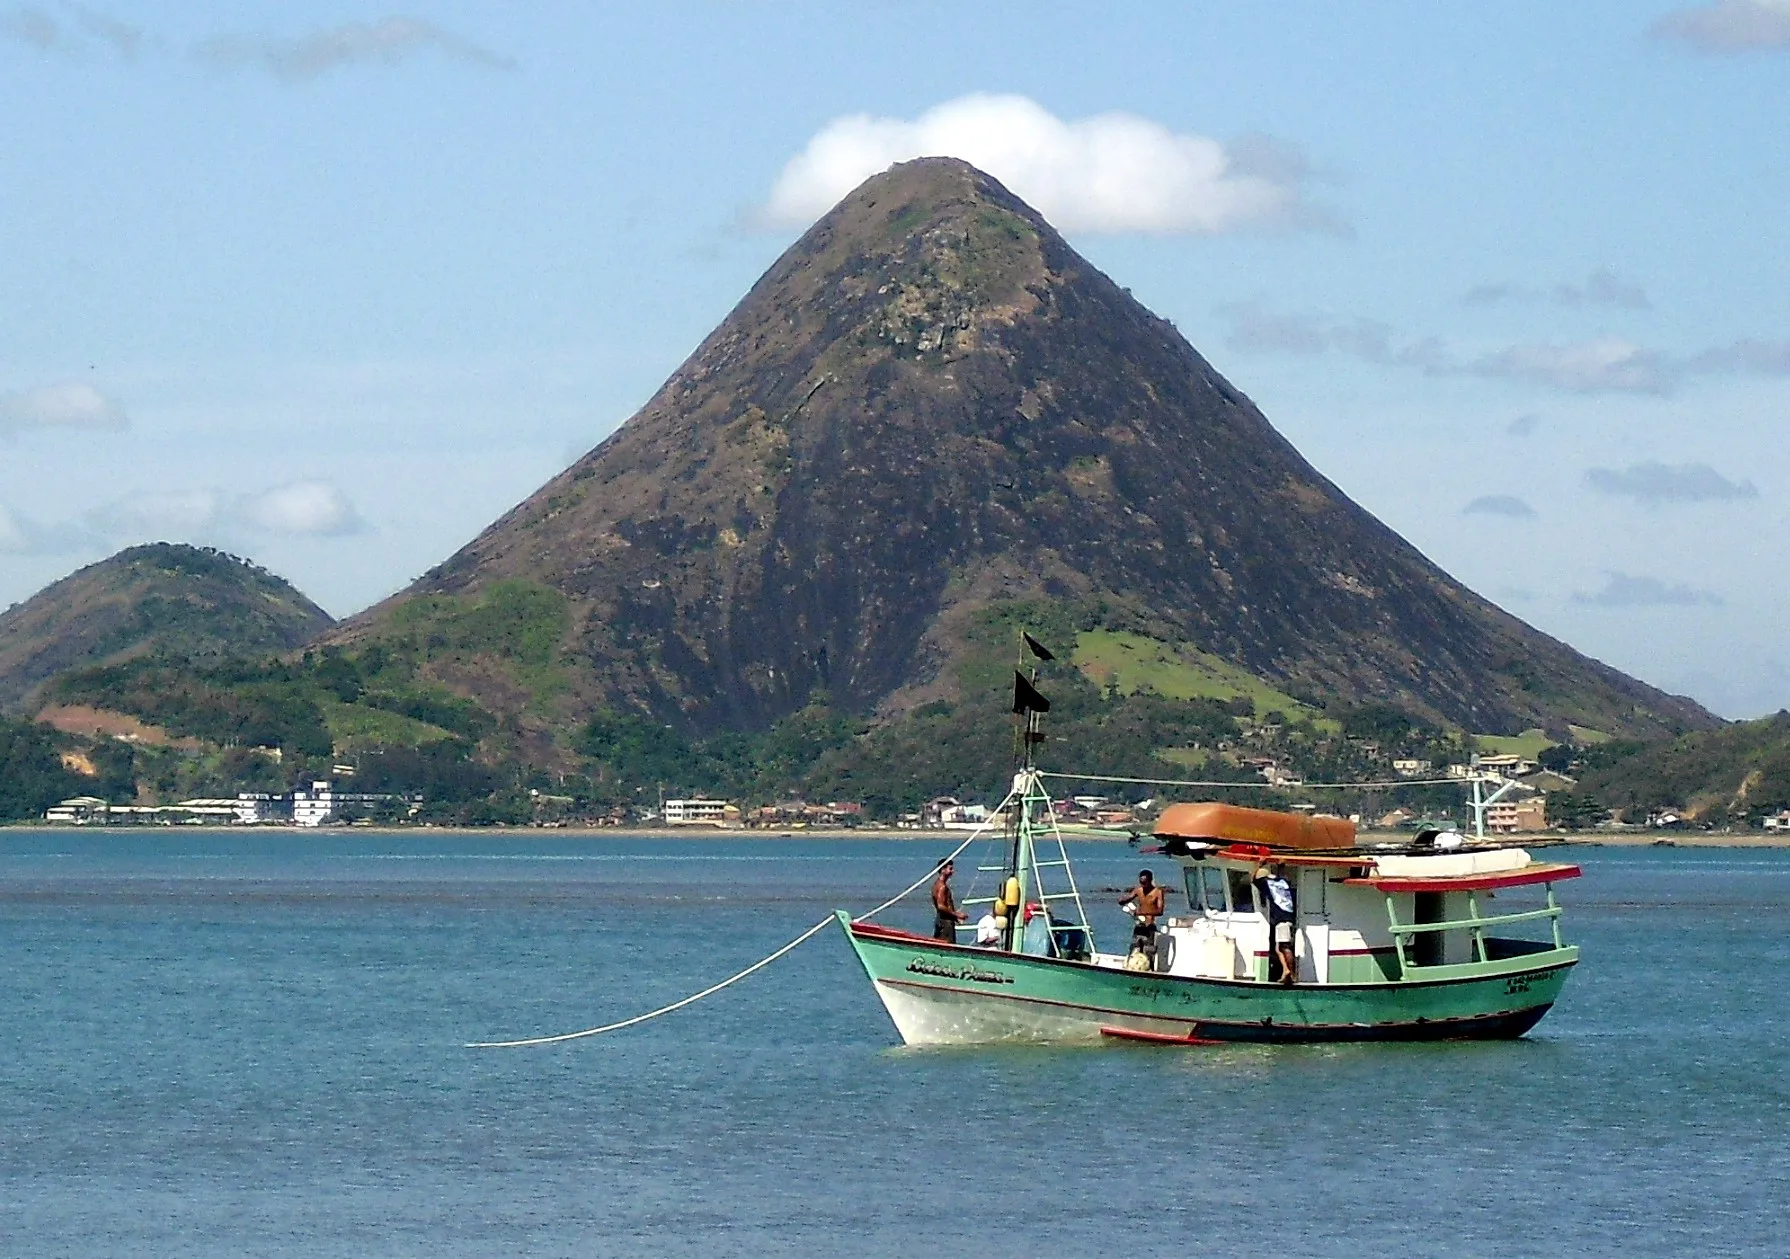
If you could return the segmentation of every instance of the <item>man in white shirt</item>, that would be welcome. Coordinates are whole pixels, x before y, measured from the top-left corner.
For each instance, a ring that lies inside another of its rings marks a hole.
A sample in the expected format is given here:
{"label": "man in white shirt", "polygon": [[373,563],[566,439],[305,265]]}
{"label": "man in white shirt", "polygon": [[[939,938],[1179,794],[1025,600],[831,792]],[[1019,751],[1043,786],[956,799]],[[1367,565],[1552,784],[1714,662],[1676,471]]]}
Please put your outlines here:
{"label": "man in white shirt", "polygon": [[1254,882],[1261,902],[1268,919],[1272,962],[1278,964],[1279,973],[1275,974],[1271,963],[1269,979],[1290,986],[1295,983],[1297,971],[1294,953],[1293,932],[1296,915],[1293,888],[1286,878],[1284,866],[1276,866],[1271,870],[1264,864],[1256,869]]}

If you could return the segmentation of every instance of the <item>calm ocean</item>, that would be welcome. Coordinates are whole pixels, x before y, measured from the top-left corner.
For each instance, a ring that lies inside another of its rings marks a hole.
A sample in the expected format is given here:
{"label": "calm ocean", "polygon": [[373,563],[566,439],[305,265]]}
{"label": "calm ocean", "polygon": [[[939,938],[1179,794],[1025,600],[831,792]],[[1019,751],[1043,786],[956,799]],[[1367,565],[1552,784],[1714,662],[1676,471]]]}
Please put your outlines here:
{"label": "calm ocean", "polygon": [[[570,1031],[654,1007],[740,969],[839,906],[862,911],[916,878],[948,845],[894,840],[662,840],[554,835],[8,831],[0,832],[0,1045],[0,1253],[9,1256],[363,1256],[1102,1255],[1786,1255],[1790,1242],[1790,852],[1582,849],[1567,922],[1586,954],[1560,1005],[1526,1040],[1497,1044],[1288,1048],[903,1050],[838,933],[827,931],[766,971],[690,1009],[621,1033],[550,1048],[472,1052],[464,1041]],[[1117,845],[1086,845],[1076,856],[1084,888],[1120,884],[1147,860]],[[1121,917],[1108,904],[1095,924],[1122,939]],[[885,919],[924,928],[921,905]]]}

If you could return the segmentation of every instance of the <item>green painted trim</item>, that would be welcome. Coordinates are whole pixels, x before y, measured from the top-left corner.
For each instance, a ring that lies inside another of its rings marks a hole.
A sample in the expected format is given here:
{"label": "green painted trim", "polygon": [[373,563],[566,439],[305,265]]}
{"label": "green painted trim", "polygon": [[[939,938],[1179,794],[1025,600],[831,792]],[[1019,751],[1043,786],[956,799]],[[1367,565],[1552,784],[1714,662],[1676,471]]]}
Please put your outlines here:
{"label": "green painted trim", "polygon": [[1579,954],[1576,947],[1457,967],[1436,967],[1391,981],[1282,986],[1247,980],[1209,979],[1107,969],[1084,963],[943,944],[916,937],[855,936],[841,914],[851,944],[872,982],[894,986],[923,998],[928,989],[951,1001],[983,999],[1011,1011],[1013,1002],[1032,1004],[1043,1017],[1091,1022],[1120,1017],[1149,1024],[1185,1027],[1190,1021],[1351,1039],[1377,1028],[1410,1028],[1540,1012],[1554,1002]]}

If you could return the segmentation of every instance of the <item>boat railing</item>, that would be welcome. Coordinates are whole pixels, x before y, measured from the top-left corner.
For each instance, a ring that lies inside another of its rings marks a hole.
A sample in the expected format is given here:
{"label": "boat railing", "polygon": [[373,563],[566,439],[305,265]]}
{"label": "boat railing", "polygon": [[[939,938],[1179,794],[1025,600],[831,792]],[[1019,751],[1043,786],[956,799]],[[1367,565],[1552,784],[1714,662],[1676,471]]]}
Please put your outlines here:
{"label": "boat railing", "polygon": [[1401,974],[1430,969],[1447,963],[1417,964],[1410,959],[1408,947],[1414,937],[1427,933],[1454,931],[1468,931],[1472,940],[1476,963],[1493,960],[1487,946],[1486,929],[1545,920],[1551,923],[1553,949],[1565,948],[1560,922],[1562,908],[1556,901],[1553,884],[1545,884],[1546,904],[1543,908],[1499,915],[1481,915],[1478,894],[1468,892],[1468,918],[1428,922],[1400,923],[1397,914],[1396,901],[1390,893],[1386,898],[1390,933],[1397,951]]}

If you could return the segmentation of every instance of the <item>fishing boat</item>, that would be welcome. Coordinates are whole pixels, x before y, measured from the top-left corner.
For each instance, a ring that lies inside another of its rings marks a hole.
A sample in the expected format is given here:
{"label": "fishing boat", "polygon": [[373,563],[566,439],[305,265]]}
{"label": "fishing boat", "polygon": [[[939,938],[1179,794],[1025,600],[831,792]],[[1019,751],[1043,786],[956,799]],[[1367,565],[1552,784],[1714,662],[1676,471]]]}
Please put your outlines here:
{"label": "fishing boat", "polygon": [[[1580,951],[1563,939],[1555,885],[1581,874],[1577,866],[1539,859],[1526,848],[1483,835],[1483,797],[1475,787],[1479,835],[1427,832],[1398,845],[1362,845],[1349,821],[1211,802],[1170,805],[1153,825],[1160,852],[1178,865],[1186,911],[1160,920],[1135,948],[1101,952],[1084,909],[1046,779],[1033,762],[1046,701],[1022,672],[1016,678],[1015,711],[1023,720],[1010,791],[997,812],[999,858],[978,868],[996,878],[993,896],[963,902],[987,907],[999,934],[994,943],[947,942],[839,913],[838,920],[903,1042],[914,1045],[1123,1040],[1170,1044],[1510,1038],[1528,1033],[1555,1003]],[[1293,974],[1281,974],[1265,900],[1274,873],[1291,889]]]}

